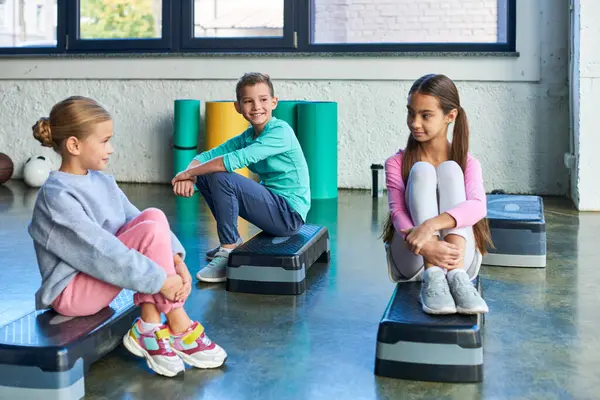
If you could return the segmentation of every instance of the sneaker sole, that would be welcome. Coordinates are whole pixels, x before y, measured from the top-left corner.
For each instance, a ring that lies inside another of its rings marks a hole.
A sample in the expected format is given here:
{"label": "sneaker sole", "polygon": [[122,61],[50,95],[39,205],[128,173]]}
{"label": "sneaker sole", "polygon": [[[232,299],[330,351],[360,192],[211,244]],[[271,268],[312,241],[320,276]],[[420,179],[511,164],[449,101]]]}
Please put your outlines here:
{"label": "sneaker sole", "polygon": [[457,309],[449,309],[451,308],[445,309],[441,309],[435,310],[437,309],[432,309],[422,304],[422,308],[425,313],[435,315],[446,315],[455,314],[457,313]]}
{"label": "sneaker sole", "polygon": [[180,371],[176,372],[171,371],[163,367],[155,362],[147,351],[140,346],[137,342],[130,337],[128,332],[123,338],[123,344],[126,349],[131,353],[138,357],[145,359],[149,368],[158,374],[168,377],[173,377],[184,374],[185,368]]}
{"label": "sneaker sole", "polygon": [[457,307],[457,312],[461,314],[472,315],[480,314],[484,314],[489,312],[489,309],[466,309],[459,307]]}
{"label": "sneaker sole", "polygon": [[187,354],[175,349],[172,350],[186,363],[196,368],[203,369],[208,369],[217,368],[223,365],[227,358],[226,354],[222,359],[216,359],[198,360]]}
{"label": "sneaker sole", "polygon": [[432,309],[426,306],[423,301],[421,297],[419,295],[419,300],[422,306],[422,309],[425,313],[435,315],[445,315],[456,314],[457,312],[457,308],[455,307],[452,308],[450,307],[443,309]]}
{"label": "sneaker sole", "polygon": [[196,275],[197,279],[200,281],[211,283],[219,283],[226,282],[227,277],[219,278],[207,278]]}

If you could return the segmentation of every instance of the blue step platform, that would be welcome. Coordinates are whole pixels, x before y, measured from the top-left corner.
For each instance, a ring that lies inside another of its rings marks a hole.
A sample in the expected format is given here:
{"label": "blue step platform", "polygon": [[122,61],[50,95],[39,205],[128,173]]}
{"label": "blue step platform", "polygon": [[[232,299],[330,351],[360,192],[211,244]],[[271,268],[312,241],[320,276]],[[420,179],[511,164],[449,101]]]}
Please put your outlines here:
{"label": "blue step platform", "polygon": [[[379,376],[409,380],[444,382],[479,382],[483,380],[483,347],[481,335],[483,315],[464,315],[458,314],[433,316],[423,312],[419,297],[421,282],[398,283],[380,322],[378,331],[375,364],[375,374]],[[481,293],[479,278],[474,283]]]}
{"label": "blue step platform", "polygon": [[69,318],[56,314],[53,310],[34,311],[0,328],[0,399],[37,400],[64,400],[81,399],[85,396],[84,375],[91,364],[113,350],[118,346],[138,315],[138,308],[133,305],[133,292],[124,290],[110,305],[94,315],[86,317]]}
{"label": "blue step platform", "polygon": [[228,263],[226,287],[227,291],[260,294],[298,295],[303,293],[306,289],[306,276],[309,269],[316,262],[329,262],[330,256],[329,234],[326,227],[315,225],[305,224],[296,235],[288,237],[274,237],[262,231],[237,248],[230,254]]}
{"label": "blue step platform", "polygon": [[493,243],[495,248],[490,249],[483,259],[483,264],[493,266],[546,268],[546,231],[543,200],[540,196],[525,195],[489,194],[487,198],[488,219]]}

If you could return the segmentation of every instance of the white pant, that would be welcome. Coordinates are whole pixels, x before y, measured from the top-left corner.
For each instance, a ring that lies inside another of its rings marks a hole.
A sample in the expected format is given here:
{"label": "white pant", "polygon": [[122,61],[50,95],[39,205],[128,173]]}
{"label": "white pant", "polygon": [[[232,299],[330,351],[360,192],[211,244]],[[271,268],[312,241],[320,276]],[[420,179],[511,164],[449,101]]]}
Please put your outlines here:
{"label": "white pant", "polygon": [[[418,226],[427,220],[441,214],[466,200],[464,175],[459,165],[453,161],[447,161],[440,164],[437,168],[426,162],[416,162],[410,172],[405,192],[405,200],[414,225]],[[391,244],[386,245],[386,250],[390,279],[395,282],[401,282],[421,280],[424,269],[424,258],[420,255],[415,255],[408,249],[401,233],[395,232]],[[470,278],[474,279],[478,274],[482,261],[482,257],[476,246],[472,227],[464,227],[444,230],[438,234],[443,238],[452,233],[465,238],[466,242],[464,261],[465,268]]]}

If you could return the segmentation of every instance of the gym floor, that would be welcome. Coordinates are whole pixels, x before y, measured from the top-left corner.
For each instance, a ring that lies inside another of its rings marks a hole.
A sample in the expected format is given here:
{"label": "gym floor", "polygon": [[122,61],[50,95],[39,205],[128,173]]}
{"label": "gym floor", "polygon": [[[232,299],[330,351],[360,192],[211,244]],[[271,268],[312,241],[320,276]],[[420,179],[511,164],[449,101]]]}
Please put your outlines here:
{"label": "gym floor", "polygon": [[[309,272],[309,289],[302,296],[265,296],[225,292],[224,284],[197,284],[185,307],[192,316],[204,324],[210,337],[226,349],[229,355],[226,365],[218,370],[187,370],[184,377],[170,379],[156,376],[148,370],[143,360],[136,358],[120,347],[92,366],[86,378],[86,399],[330,399],[341,398],[364,399],[419,398],[442,399],[591,399],[600,397],[600,319],[597,312],[600,287],[597,236],[600,226],[600,214],[578,213],[567,199],[545,198],[549,265],[544,269],[482,267],[484,294],[490,308],[484,331],[484,381],[479,384],[450,384],[408,381],[377,377],[373,372],[378,323],[395,286],[388,278],[383,245],[378,237],[387,206],[385,197],[373,202],[367,191],[340,191],[339,199],[331,201],[314,201],[308,222],[328,226],[331,235],[332,257],[330,264],[315,265]],[[40,281],[31,241],[26,231],[37,190],[27,188],[18,180],[0,186],[0,276],[2,299],[0,303],[0,327],[33,309],[33,295]],[[139,208],[158,207],[165,211],[188,253],[187,264],[193,276],[205,264],[204,252],[216,244],[215,224],[206,206],[195,196],[193,201],[176,201],[167,185],[122,184],[122,188]],[[241,223],[241,233],[247,240],[257,229]]]}

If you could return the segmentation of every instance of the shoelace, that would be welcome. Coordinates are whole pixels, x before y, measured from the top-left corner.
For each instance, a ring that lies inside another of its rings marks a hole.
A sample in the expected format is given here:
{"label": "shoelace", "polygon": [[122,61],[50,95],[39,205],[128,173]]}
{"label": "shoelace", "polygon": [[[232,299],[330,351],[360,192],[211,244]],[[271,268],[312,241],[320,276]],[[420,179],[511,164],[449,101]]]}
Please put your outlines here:
{"label": "shoelace", "polygon": [[202,335],[200,339],[201,339],[202,343],[207,346],[210,346],[212,342],[211,341],[207,336],[205,333],[204,335]]}
{"label": "shoelace", "polygon": [[166,352],[171,352],[173,351],[168,338],[164,338],[162,339],[158,339],[158,342],[163,344],[164,348]]}
{"label": "shoelace", "polygon": [[462,295],[467,295],[474,296],[478,293],[474,286],[470,281],[462,279],[458,279],[454,284],[454,290]]}
{"label": "shoelace", "polygon": [[440,293],[447,294],[448,292],[448,286],[443,284],[445,283],[441,280],[433,280],[431,281],[426,281],[425,284],[425,291],[427,295],[431,295],[436,293]]}
{"label": "shoelace", "polygon": [[212,268],[220,267],[222,266],[221,263],[224,262],[220,260],[225,260],[225,264],[227,261],[227,257],[220,256],[218,252],[215,256],[215,258],[207,265]]}

